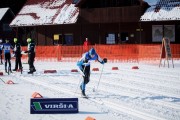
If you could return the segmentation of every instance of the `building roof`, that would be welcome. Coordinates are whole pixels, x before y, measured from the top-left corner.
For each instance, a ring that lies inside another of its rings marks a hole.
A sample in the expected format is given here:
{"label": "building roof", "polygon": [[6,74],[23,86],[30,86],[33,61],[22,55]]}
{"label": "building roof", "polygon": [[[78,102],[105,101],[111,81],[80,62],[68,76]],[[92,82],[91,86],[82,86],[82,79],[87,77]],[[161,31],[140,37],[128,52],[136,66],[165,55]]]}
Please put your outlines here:
{"label": "building roof", "polygon": [[9,9],[10,8],[0,8],[0,22],[4,16]]}
{"label": "building roof", "polygon": [[148,8],[144,14],[144,15],[141,16],[140,21],[165,21],[180,20],[180,1],[178,0],[155,0],[157,1],[155,5],[150,5],[152,6]]}
{"label": "building roof", "polygon": [[79,14],[79,9],[73,5],[75,5],[76,4],[72,4],[72,0],[28,0],[27,2],[20,11],[15,18],[11,23],[10,26],[14,27],[21,26],[32,26],[45,25],[64,24],[68,24],[75,23]]}
{"label": "building roof", "polygon": [[148,3],[150,5],[155,5],[157,2],[157,0],[142,0]]}

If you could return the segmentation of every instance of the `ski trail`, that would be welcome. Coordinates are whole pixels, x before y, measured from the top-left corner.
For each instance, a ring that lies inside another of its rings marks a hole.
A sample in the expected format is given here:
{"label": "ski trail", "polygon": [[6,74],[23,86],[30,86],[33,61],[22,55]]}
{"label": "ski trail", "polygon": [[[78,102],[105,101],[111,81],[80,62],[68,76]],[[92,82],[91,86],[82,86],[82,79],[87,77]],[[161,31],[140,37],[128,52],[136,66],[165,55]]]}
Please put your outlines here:
{"label": "ski trail", "polygon": [[[155,119],[156,120],[166,120],[163,118],[159,118],[161,117],[156,116],[146,113],[136,110],[132,110],[131,108],[127,108],[126,106],[121,105],[111,102],[100,99],[96,100],[98,99],[89,98],[90,100],[102,105],[102,104],[112,109],[114,109],[124,113],[124,111],[126,111],[125,114],[127,114],[138,117],[139,118],[149,120]],[[20,78],[29,82],[33,83],[49,88],[57,91],[64,92],[71,95],[79,96],[79,95],[72,93],[73,92],[64,88],[60,88],[54,85],[50,85],[46,83],[38,81],[35,80],[31,78],[22,77]]]}
{"label": "ski trail", "polygon": [[[180,105],[172,103],[167,102],[160,100],[162,101],[158,100],[154,101],[149,100],[149,102],[154,102],[156,104],[160,105],[165,106],[179,110],[180,110]],[[120,91],[116,92],[109,90],[108,92],[112,93],[113,94],[117,94],[123,96],[131,96],[132,98],[136,98],[137,96],[137,92],[133,92],[135,91],[131,92],[126,90],[127,91],[122,90],[118,90]],[[78,82],[74,81],[70,81],[62,80],[60,81],[67,82],[75,84]],[[50,78],[52,81],[52,79],[59,80],[58,78],[55,78],[51,76],[47,77]],[[100,90],[106,92],[107,92],[107,89],[103,89],[103,88],[102,86]],[[92,86],[88,86],[92,89],[94,88]],[[112,84],[115,85],[119,85],[117,84]],[[109,85],[109,83],[105,83],[107,84]],[[106,82],[102,82],[104,83]]]}

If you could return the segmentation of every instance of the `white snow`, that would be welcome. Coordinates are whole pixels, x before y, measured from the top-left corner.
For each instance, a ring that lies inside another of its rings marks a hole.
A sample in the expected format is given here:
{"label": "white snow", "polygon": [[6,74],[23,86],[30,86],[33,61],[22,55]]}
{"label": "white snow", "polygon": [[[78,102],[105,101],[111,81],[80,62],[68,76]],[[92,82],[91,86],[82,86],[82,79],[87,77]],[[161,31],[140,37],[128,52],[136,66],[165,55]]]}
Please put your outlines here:
{"label": "white snow", "polygon": [[34,4],[30,5],[25,5],[15,18],[11,23],[10,26],[30,26],[39,25],[60,24],[64,24],[75,23],[77,19],[77,17],[79,13],[78,8],[73,5],[75,4],[69,4],[68,5],[67,0],[56,0],[54,1],[50,1],[43,3]]}
{"label": "white snow", "polygon": [[142,0],[146,2],[150,5],[155,5],[156,4],[158,0]]}
{"label": "white snow", "polygon": [[[141,16],[140,20],[143,21],[165,21],[180,20],[180,5],[179,7],[180,1],[164,0],[165,1],[155,0],[153,1],[155,2],[151,1],[151,2],[147,0],[144,1],[148,1],[146,2],[151,3],[151,7],[148,8],[145,13]],[[156,7],[158,6],[159,8]]]}
{"label": "white snow", "polygon": [[0,21],[2,19],[5,14],[9,9],[10,8],[0,8]]}
{"label": "white snow", "polygon": [[[99,68],[99,71],[91,71],[91,81],[87,85],[86,94],[91,98],[85,99],[79,97],[80,90],[78,84],[82,78],[78,72],[76,73],[71,72],[72,69],[77,69],[75,62],[45,62],[35,61],[35,65],[37,72],[32,75],[27,75],[28,68],[28,64],[23,64],[24,70],[23,74],[16,72],[10,75],[5,74],[0,77],[4,81],[0,81],[0,116],[1,120],[84,120],[88,115],[99,120],[180,120],[180,61],[176,60],[174,62],[175,67],[173,68],[170,61],[170,68],[167,67],[167,62],[165,67],[158,67],[159,60],[152,63],[154,64],[146,63],[109,63],[105,64],[98,89],[96,90],[103,66],[97,62],[91,64],[91,69],[95,68]],[[30,114],[30,102],[31,96],[34,92],[38,92],[45,98],[79,98],[79,113],[73,114]],[[58,73],[44,74],[44,70],[57,70]],[[11,80],[16,83],[11,85],[2,83]],[[0,72],[4,72],[4,65],[0,65]],[[112,70],[112,67],[118,67],[120,70]],[[133,66],[138,66],[140,69],[132,69]],[[12,61],[12,68],[14,68],[14,61]]]}

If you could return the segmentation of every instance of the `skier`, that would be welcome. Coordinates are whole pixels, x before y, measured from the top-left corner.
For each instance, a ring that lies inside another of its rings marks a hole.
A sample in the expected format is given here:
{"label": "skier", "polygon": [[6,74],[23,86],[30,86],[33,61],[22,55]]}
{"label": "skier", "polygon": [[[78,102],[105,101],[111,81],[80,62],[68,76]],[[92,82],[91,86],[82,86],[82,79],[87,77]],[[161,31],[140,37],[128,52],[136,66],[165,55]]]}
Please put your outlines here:
{"label": "skier", "polygon": [[105,58],[102,60],[98,54],[96,52],[94,48],[91,48],[88,52],[84,53],[81,59],[77,62],[77,66],[79,67],[80,71],[81,73],[82,71],[83,80],[81,84],[80,83],[80,87],[82,94],[82,96],[86,97],[84,96],[86,96],[85,91],[86,85],[90,80],[90,62],[96,60],[102,64],[106,63],[107,61],[107,59]]}
{"label": "skier", "polygon": [[6,43],[4,43],[2,49],[4,50],[5,64],[5,72],[7,73],[7,61],[9,65],[9,66],[8,70],[9,68],[10,72],[12,72],[11,69],[11,48],[13,51],[13,46],[8,42],[10,41],[6,39],[6,41],[5,39]]}
{"label": "skier", "polygon": [[0,57],[1,63],[0,64],[3,64],[2,59],[2,50],[3,44],[2,43],[2,39],[0,39]]}
{"label": "skier", "polygon": [[15,48],[14,46],[15,59],[16,57],[15,62],[15,69],[12,70],[15,71],[18,69],[18,65],[19,65],[19,69],[23,70],[22,69],[22,65],[21,60],[22,55],[21,54],[21,45],[16,37],[15,39],[14,37]]}
{"label": "skier", "polygon": [[28,60],[29,68],[30,72],[29,70],[28,74],[31,74],[36,71],[35,67],[34,66],[35,52],[35,43],[31,40],[33,39],[29,38],[27,40],[28,46],[28,50],[24,52],[27,53],[28,53]]}

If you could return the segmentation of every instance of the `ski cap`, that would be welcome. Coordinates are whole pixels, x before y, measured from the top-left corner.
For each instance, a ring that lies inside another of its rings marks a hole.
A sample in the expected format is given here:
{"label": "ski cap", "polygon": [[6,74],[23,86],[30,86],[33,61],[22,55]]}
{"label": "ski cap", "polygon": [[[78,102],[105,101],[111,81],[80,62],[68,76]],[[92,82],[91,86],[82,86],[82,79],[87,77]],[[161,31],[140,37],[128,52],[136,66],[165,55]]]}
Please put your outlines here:
{"label": "ski cap", "polygon": [[5,40],[7,44],[9,41],[8,39]]}
{"label": "ski cap", "polygon": [[14,43],[17,43],[18,39],[16,38],[14,38]]}
{"label": "ski cap", "polygon": [[91,56],[96,54],[96,52],[94,48],[91,48],[89,51],[89,55],[91,55]]}
{"label": "ski cap", "polygon": [[27,38],[27,42],[30,43],[31,42],[31,38]]}

